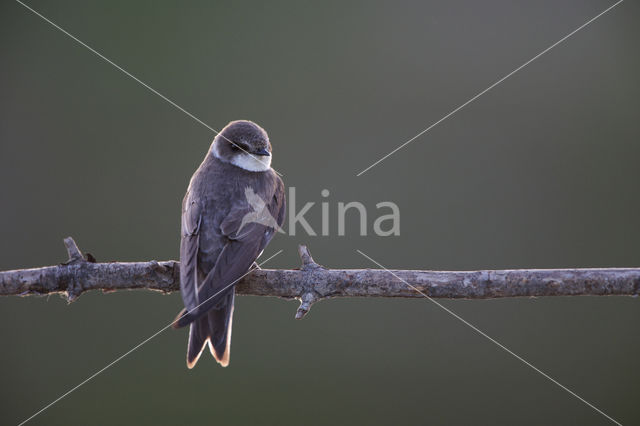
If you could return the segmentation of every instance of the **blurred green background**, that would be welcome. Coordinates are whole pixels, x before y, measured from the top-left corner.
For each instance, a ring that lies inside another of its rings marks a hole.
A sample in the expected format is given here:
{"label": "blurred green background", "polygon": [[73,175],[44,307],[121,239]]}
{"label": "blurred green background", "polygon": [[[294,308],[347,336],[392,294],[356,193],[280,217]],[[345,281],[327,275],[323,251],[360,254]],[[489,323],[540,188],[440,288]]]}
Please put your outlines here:
{"label": "blurred green background", "polygon": [[[354,250],[359,249],[392,268],[443,269],[640,266],[640,79],[640,4],[628,0],[360,178],[355,174],[612,4],[606,1],[278,2],[32,2],[28,4],[215,128],[235,119],[250,118],[268,129],[274,148],[274,165],[297,190],[297,204],[321,200],[320,190],[331,190],[332,237],[277,236],[264,254],[285,250],[268,266],[287,269],[299,265],[295,245],[307,242],[317,262],[336,268],[374,267]],[[370,424],[583,424],[608,424],[604,417],[425,300],[342,299],[319,303],[302,322],[293,319],[297,303],[268,298],[237,298],[230,368],[220,368],[207,353],[192,372],[185,367],[186,330],[165,332],[31,421],[35,425],[104,424]],[[100,261],[178,258],[180,201],[190,178],[215,135],[15,2],[6,0],[0,8],[0,270],[55,264],[66,259],[61,239],[69,235]],[[70,306],[61,298],[0,298],[0,424],[17,424],[171,321],[181,306],[180,296],[141,291],[85,295]],[[624,296],[442,302],[450,308],[625,425],[640,423],[639,300]],[[378,201],[393,200],[402,209],[400,237],[358,237],[356,221],[349,222],[346,237],[336,237],[336,202],[356,200],[372,208]],[[307,218],[319,229],[321,211],[317,203]]]}

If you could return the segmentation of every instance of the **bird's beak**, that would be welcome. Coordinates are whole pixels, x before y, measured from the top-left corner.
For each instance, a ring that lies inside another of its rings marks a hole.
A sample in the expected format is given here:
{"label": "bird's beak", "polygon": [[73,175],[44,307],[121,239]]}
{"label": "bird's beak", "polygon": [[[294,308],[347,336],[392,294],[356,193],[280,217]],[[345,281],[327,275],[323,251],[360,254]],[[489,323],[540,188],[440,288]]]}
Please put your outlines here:
{"label": "bird's beak", "polygon": [[260,149],[254,152],[254,154],[261,156],[269,156],[271,155],[269,151],[263,148],[264,149]]}

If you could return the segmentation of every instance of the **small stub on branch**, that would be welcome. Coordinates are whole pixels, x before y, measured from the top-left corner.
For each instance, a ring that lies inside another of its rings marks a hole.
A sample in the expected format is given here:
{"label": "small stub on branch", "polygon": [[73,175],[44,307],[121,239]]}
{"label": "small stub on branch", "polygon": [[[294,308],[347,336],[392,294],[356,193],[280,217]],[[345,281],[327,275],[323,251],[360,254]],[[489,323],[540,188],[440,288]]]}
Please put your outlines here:
{"label": "small stub on branch", "polygon": [[304,293],[300,299],[301,303],[299,307],[296,312],[295,317],[297,319],[302,319],[310,310],[312,305],[319,300],[314,293]]}
{"label": "small stub on branch", "polygon": [[83,257],[82,253],[75,242],[72,237],[68,237],[64,239],[64,243],[66,247],[69,258],[65,264],[71,264],[80,262],[84,261],[84,257]]}
{"label": "small stub on branch", "polygon": [[[63,240],[68,254],[68,260],[62,264],[68,266],[86,262],[81,251],[72,237],[68,237]],[[70,303],[76,300],[84,290],[80,279],[74,277],[73,279],[69,280],[66,290],[67,302]]]}
{"label": "small stub on branch", "polygon": [[321,265],[317,264],[313,259],[306,245],[298,245],[298,252],[302,262],[301,270],[318,269],[320,268],[325,269]]}
{"label": "small stub on branch", "polygon": [[306,245],[298,245],[298,252],[302,262],[300,270],[305,272],[305,277],[302,281],[302,290],[299,299],[301,303],[295,314],[295,319],[302,319],[309,311],[312,305],[322,299],[314,289],[315,281],[315,274],[326,269],[321,265],[317,264],[313,259]]}

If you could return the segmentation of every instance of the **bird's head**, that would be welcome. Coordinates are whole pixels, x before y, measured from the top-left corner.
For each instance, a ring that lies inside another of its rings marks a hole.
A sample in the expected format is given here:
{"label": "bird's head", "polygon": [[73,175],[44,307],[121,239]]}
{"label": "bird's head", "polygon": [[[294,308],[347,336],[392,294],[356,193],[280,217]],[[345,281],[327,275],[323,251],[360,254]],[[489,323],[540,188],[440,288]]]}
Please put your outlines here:
{"label": "bird's head", "polygon": [[256,172],[269,170],[272,158],[271,153],[271,146],[266,131],[256,124],[250,121],[242,120],[230,122],[214,139],[212,146],[212,152],[215,157],[224,162],[229,163],[246,170]]}

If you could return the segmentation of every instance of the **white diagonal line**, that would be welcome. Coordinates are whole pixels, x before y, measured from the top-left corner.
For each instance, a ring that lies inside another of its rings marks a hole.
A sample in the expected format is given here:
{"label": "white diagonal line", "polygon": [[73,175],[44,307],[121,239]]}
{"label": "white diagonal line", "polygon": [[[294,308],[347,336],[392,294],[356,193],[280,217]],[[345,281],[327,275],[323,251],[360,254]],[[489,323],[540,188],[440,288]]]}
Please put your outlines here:
{"label": "white diagonal line", "polygon": [[381,268],[388,272],[402,282],[451,315],[502,349],[552,382],[590,407],[617,425],[622,426],[620,423],[577,394],[523,358],[515,353],[505,346],[460,316],[450,309],[446,307],[397,275],[397,274],[387,268],[361,251],[355,250],[360,254]]}
{"label": "white diagonal line", "polygon": [[[149,337],[144,340],[99,370],[77,385],[72,388],[50,403],[17,425],[21,426],[28,422],[79,388],[109,368],[139,348],[166,330],[171,327],[178,318],[176,318],[168,324]],[[234,281],[195,307],[194,309],[196,309],[204,303],[226,290],[254,270],[251,269]],[[280,250],[258,265],[260,267],[284,251]]]}
{"label": "white diagonal line", "polygon": [[516,73],[560,44],[599,18],[624,1],[620,0],[619,1],[568,34],[538,54],[485,89],[477,94],[473,97],[450,112],[434,123],[381,158],[366,168],[359,172],[356,176],[360,176],[398,151],[439,124],[495,87]]}
{"label": "white diagonal line", "polygon": [[[134,80],[147,89],[167,102],[171,105],[218,135],[219,135],[242,151],[254,158],[257,162],[262,162],[251,153],[247,151],[223,135],[221,135],[219,131],[209,125],[167,97],[114,62],[64,29],[26,4],[19,0],[15,1],[24,7],[63,33],[105,61],[126,75]],[[279,176],[284,176],[276,170],[273,169]]]}

